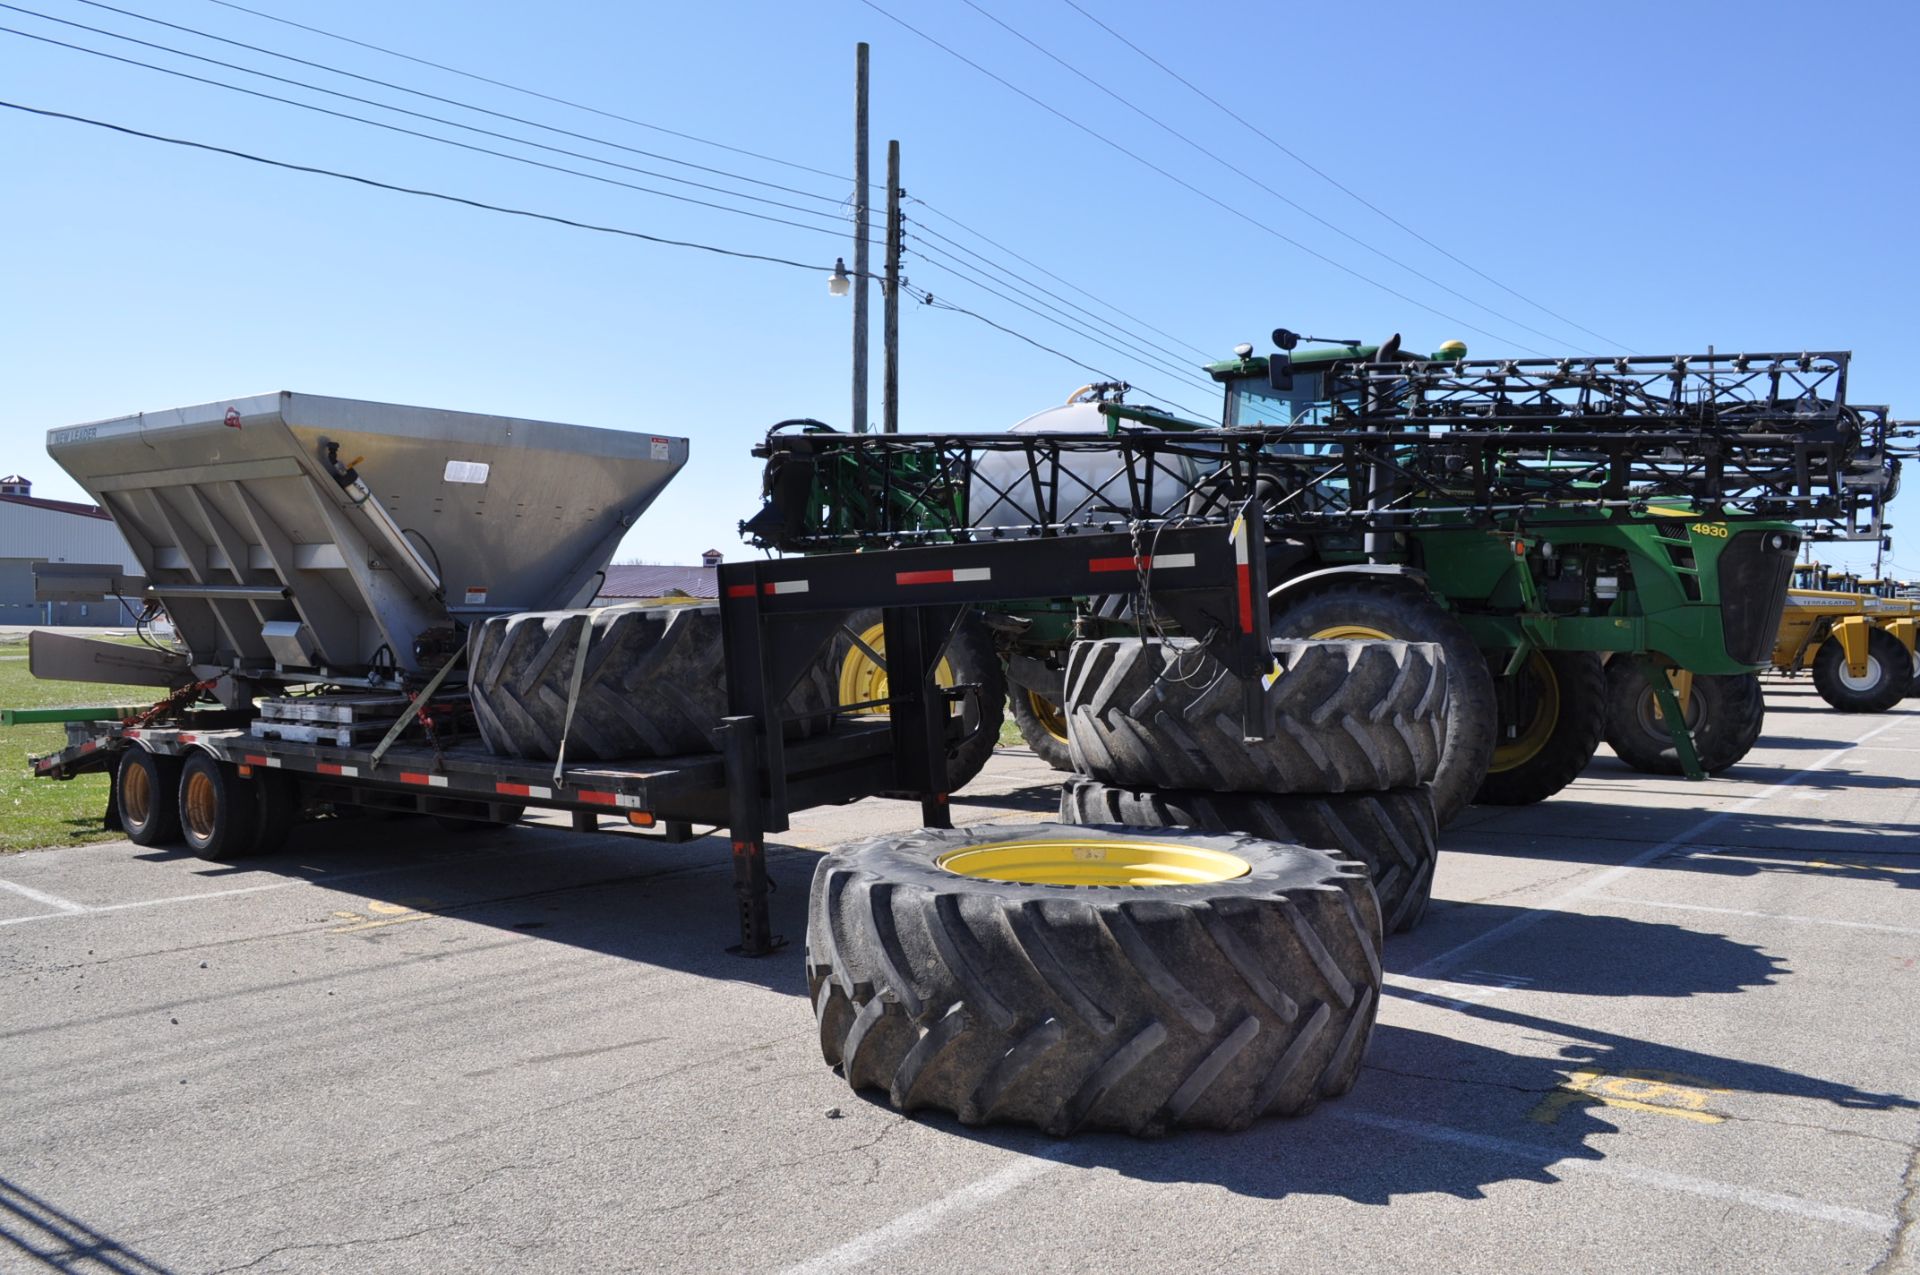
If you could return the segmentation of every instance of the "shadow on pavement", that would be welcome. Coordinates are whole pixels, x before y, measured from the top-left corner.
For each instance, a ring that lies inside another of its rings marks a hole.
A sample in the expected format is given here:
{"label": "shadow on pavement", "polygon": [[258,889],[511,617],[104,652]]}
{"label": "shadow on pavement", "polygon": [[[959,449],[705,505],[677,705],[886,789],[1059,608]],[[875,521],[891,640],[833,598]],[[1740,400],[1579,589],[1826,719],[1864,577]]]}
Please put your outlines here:
{"label": "shadow on pavement", "polygon": [[[1902,816],[1882,822],[1856,817],[1829,821],[1813,810],[1729,810],[1654,863],[1663,869],[1749,876],[1771,871],[1834,873],[1836,864],[1855,869],[1860,879],[1880,879],[1907,887],[1920,886],[1920,872],[1868,866],[1866,860],[1917,856],[1914,825]],[[1448,829],[1441,836],[1441,850],[1566,863],[1621,863],[1700,823],[1699,811],[1565,798]],[[1874,776],[1867,782],[1849,782],[1849,788],[1914,788],[1913,780]]]}
{"label": "shadow on pavement", "polygon": [[[1623,1083],[1631,1093],[1658,1098],[1690,1083],[1702,1086],[1673,1109],[1710,1116],[1730,1090],[1784,1094],[1859,1108],[1912,1108],[1920,1104],[1757,1064],[1742,1064],[1622,1037],[1600,1037],[1565,1048],[1560,1057],[1519,1055],[1449,1036],[1384,1024],[1377,1027],[1355,1090],[1299,1118],[1263,1120],[1241,1133],[1190,1131],[1152,1140],[1101,1133],[1058,1139],[1024,1128],[963,1125],[945,1113],[919,1112],[914,1120],[954,1135],[1073,1166],[1101,1168],[1144,1182],[1213,1184],[1240,1196],[1276,1200],[1299,1195],[1322,1195],[1373,1205],[1388,1205],[1397,1196],[1438,1193],[1465,1199],[1482,1198],[1489,1187],[1506,1182],[1558,1183],[1566,1178],[1569,1162],[1603,1162],[1606,1151],[1586,1144],[1590,1136],[1618,1131],[1607,1112],[1606,1083]],[[1469,1013],[1562,1035],[1592,1035],[1562,1024],[1477,1006]],[[863,1092],[864,1099],[884,1107],[884,1096]]]}
{"label": "shadow on pavement", "polygon": [[[171,1275],[171,1269],[151,1260],[5,1178],[0,1178],[0,1242],[15,1249],[20,1262],[57,1271],[99,1270],[130,1275]],[[2,1260],[0,1266],[10,1270],[28,1269]],[[0,1248],[0,1257],[6,1256],[6,1248]]]}
{"label": "shadow on pavement", "polygon": [[339,892],[326,906],[331,934],[379,945],[408,932],[409,923],[446,916],[539,940],[560,943],[634,962],[805,997],[802,960],[807,892],[817,854],[772,844],[767,855],[773,927],[789,944],[768,957],[749,958],[727,951],[739,938],[728,841],[711,835],[676,845],[625,833],[587,834],[533,825],[448,831],[423,818],[392,821],[315,822],[298,827],[283,852],[233,865],[203,862],[181,847],[142,851],[144,861],[191,863],[209,890],[253,885],[234,876],[272,874]]}
{"label": "shadow on pavement", "polygon": [[[1701,1079],[1704,1083],[1734,1091],[1769,1094],[1827,1102],[1842,1108],[1881,1110],[1920,1110],[1920,1100],[1892,1093],[1877,1093],[1760,1063],[1699,1052],[1524,1013],[1496,1004],[1459,1002],[1448,1006],[1460,1013],[1484,1021],[1566,1039],[1571,1042],[1561,1048],[1562,1065],[1612,1071],[1610,1064],[1625,1063],[1637,1071],[1652,1070]],[[1387,995],[1411,998],[1412,994],[1389,986]]]}
{"label": "shadow on pavement", "polygon": [[1051,815],[1057,814],[1060,804],[1060,775],[1053,780],[1001,793],[980,795],[970,792],[963,792],[952,798],[955,805],[1044,813]]}
{"label": "shadow on pavement", "polygon": [[[1435,977],[1451,987],[1479,984],[1500,988],[1523,987],[1526,991],[1595,996],[1679,997],[1736,992],[1768,984],[1789,971],[1781,958],[1722,935],[1672,924],[1573,912],[1548,912],[1507,941],[1493,946],[1488,954]],[[1455,946],[1462,938],[1486,933],[1535,910],[1511,905],[1435,902],[1420,930],[1386,943],[1383,964],[1389,974],[1410,974],[1436,953]]]}
{"label": "shadow on pavement", "polygon": [[[1360,1078],[1351,1094],[1325,1102],[1305,1116],[1262,1120],[1242,1132],[1184,1131],[1153,1140],[1097,1132],[1064,1139],[1013,1126],[966,1126],[944,1113],[918,1111],[915,1121],[961,1137],[1075,1167],[1101,1168],[1144,1182],[1213,1184],[1240,1196],[1276,1200],[1298,1195],[1331,1196],[1383,1206],[1399,1195],[1439,1193],[1472,1200],[1497,1182],[1560,1182],[1556,1165],[1569,1160],[1601,1161],[1605,1153],[1584,1144],[1587,1136],[1615,1131],[1616,1126],[1596,1115],[1597,1105],[1551,1102],[1566,1074],[1554,1060],[1518,1057],[1477,1044],[1383,1024],[1376,1028]],[[876,1092],[859,1095],[882,1108],[886,1098]]]}

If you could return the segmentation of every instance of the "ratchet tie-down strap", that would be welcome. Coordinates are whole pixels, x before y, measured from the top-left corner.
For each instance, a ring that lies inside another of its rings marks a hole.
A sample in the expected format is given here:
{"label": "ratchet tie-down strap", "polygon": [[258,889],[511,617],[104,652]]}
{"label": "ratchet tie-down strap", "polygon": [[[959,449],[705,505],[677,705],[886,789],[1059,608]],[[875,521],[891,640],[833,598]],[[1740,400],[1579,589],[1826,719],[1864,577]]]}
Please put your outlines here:
{"label": "ratchet tie-down strap", "polygon": [[565,786],[563,777],[567,743],[583,679],[585,664],[592,633],[592,613],[583,613],[580,617],[580,630],[570,677],[565,713],[552,781],[555,788]]}

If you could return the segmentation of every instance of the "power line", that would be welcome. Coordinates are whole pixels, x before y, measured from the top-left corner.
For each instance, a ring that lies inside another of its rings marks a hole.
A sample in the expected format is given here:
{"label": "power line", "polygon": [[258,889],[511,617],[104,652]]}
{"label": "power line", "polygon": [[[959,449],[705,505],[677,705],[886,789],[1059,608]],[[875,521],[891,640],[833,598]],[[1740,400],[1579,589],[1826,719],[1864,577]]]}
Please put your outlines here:
{"label": "power line", "polygon": [[[1043,351],[1110,381],[1121,380],[1115,374],[1086,363],[980,314],[938,298],[925,290],[907,288],[909,292],[933,308],[949,310],[972,318]],[[1130,386],[1144,396],[1177,408],[1196,419],[1204,418],[1205,414],[1178,402],[1150,392],[1138,386]]]}
{"label": "power line", "polygon": [[[208,0],[213,4],[368,50],[541,100],[769,163],[851,184],[852,177],[694,135],[476,73],[245,6],[229,0]],[[869,183],[878,188],[882,183]]]}
{"label": "power line", "polygon": [[1144,59],[1265,141],[1271,146],[1404,232],[1489,283],[1551,317],[1600,341],[1611,348],[1624,348],[1621,344],[1562,315],[1474,266],[1440,244],[1430,239],[1321,169],[1233,110],[1093,14],[1075,0],[1063,0],[1067,5]]}
{"label": "power line", "polygon": [[[1105,308],[1187,349],[1202,359],[1213,359],[1218,354],[1193,345],[1102,299],[961,221],[945,210],[922,199],[915,197],[912,201],[949,224],[1003,252]],[[930,230],[922,222],[922,230],[928,233],[937,233]],[[954,242],[941,236],[948,243]]]}
{"label": "power line", "polygon": [[[701,165],[638,148],[635,148],[594,135],[571,131],[502,112],[495,111],[456,99],[437,95],[386,80],[365,76],[322,62],[294,56],[259,45],[233,40],[194,27],[163,20],[105,3],[104,0],[79,0],[89,6],[124,15],[158,25],[229,45],[230,46],[282,59],[392,90],[443,103],[565,136],[583,140],[674,164],[817,200],[840,207],[844,201],[800,189],[760,180],[724,169]],[[356,95],[352,95],[162,45],[134,39],[133,37],[48,16],[12,5],[0,5],[49,20],[212,64],[425,120],[600,164],[803,213],[807,215],[825,216],[826,215],[779,201],[701,183],[604,159],[380,102]],[[691,135],[281,17],[225,0],[209,0],[224,7],[445,72],[583,111],[823,176],[838,178],[837,175],[819,169]],[[1099,302],[1098,298],[1091,298],[1118,313],[1165,337],[1167,334],[1119,310],[1109,303]],[[993,242],[946,214],[939,214],[989,244]],[[1207,353],[1185,342],[1178,342],[1205,358],[1210,356]],[[953,246],[986,263],[986,259],[955,243]],[[1064,280],[1060,281],[1083,295],[1092,295]],[[1044,269],[1021,256],[1019,259],[1038,269]],[[360,120],[359,117],[345,116],[358,121],[383,126],[373,121]],[[1016,272],[1005,270],[1003,267],[993,266],[1005,274],[1016,275]],[[1106,327],[1119,328],[1110,322],[1100,320]],[[1002,245],[994,244],[1003,251],[1011,252]],[[1142,339],[1143,344],[1153,345],[1153,342]],[[930,229],[926,232],[937,236],[937,232]],[[568,169],[559,169],[559,171],[574,172]],[[1051,277],[1060,278],[1047,271]],[[164,70],[165,68],[148,68]],[[136,65],[147,65],[137,62]],[[292,103],[304,106],[303,103]],[[1055,298],[1064,301],[1064,298]]]}
{"label": "power line", "polygon": [[[164,20],[106,3],[102,0],[76,0],[76,2],[233,47],[275,58],[413,96],[553,133],[737,180],[837,205],[845,201],[839,198],[766,181],[726,170],[703,165],[529,119],[362,74],[261,46],[229,38],[189,26]],[[82,24],[66,23],[77,27]],[[397,111],[402,108],[386,107]],[[33,14],[42,18],[48,15]]]}
{"label": "power line", "polygon": [[[99,35],[103,35],[147,48],[170,53],[180,57],[189,58],[197,61],[269,80],[373,107],[448,127],[457,128],[469,132],[506,141],[589,162],[623,170],[654,178],[743,199],[809,215],[824,217],[828,215],[779,200],[770,199],[705,183],[698,182],[649,169],[621,163],[617,161],[604,159],[562,147],[558,147],[525,138],[448,119],[444,117],[397,106],[359,95],[343,92],[289,77],[281,76],[259,70],[242,65],[194,53],[171,46],[138,39],[121,33],[56,17],[16,5],[0,3],[0,8],[4,8]],[[357,74],[326,63],[299,57],[262,46],[235,40],[208,32],[199,28],[155,18],[106,3],[102,0],[79,0],[91,7],[132,17],[174,30],[222,43],[234,47],[282,59],[330,73],[344,76],[392,90],[443,103],[462,109],[473,111],[564,136],[578,138],[598,145],[602,145],[706,172],[715,174],[788,193],[796,194],[838,207],[843,201],[796,188],[762,181],[729,170],[713,168],[709,166],[696,164],[642,149],[624,145],[603,137],[575,132],[509,114],[495,111],[460,100],[429,93],[390,81]],[[238,5],[228,3],[224,0],[212,0],[212,2],[221,4],[225,7],[232,8],[284,23],[290,26],[310,31],[349,43],[374,49],[392,56],[399,57],[453,73],[467,76],[484,82],[496,84],[518,91],[527,93],[579,109],[588,110],[594,109],[543,94],[482,76],[478,76],[441,64],[431,62],[377,46],[332,32],[328,32],[289,20],[283,19]],[[1007,270],[996,263],[989,262],[979,254],[954,243],[954,246],[1005,274],[1017,277],[1017,272]],[[345,118],[379,127],[387,127],[376,121],[369,121],[357,116],[349,115],[339,115],[340,118]],[[167,69],[140,62],[131,62],[137,65],[171,74],[181,74]],[[62,47],[72,48],[108,57],[112,55],[74,45],[63,45]],[[1103,320],[1096,320],[1105,326],[1117,329],[1119,325]],[[318,109],[304,103],[290,102],[288,104],[300,106],[306,109]],[[427,137],[429,135],[413,133],[409,130],[399,130],[415,136]],[[286,102],[288,100],[266,95],[271,100]],[[1189,346],[1203,357],[1207,357],[1205,352]],[[560,168],[556,170],[573,174],[571,169]],[[770,158],[751,152],[746,152],[758,158]],[[482,153],[498,154],[481,147]],[[1153,345],[1156,343],[1142,339],[1142,344]],[[927,233],[938,236],[938,232],[929,229]],[[235,86],[220,84],[220,87],[235,88]],[[447,142],[447,139],[430,138],[436,140]],[[618,120],[626,117],[612,116]],[[1131,338],[1136,334],[1126,333]],[[644,123],[639,121],[627,121],[635,123]],[[10,28],[0,28],[6,30],[13,30]],[[650,125],[642,125],[649,127],[658,127]],[[1085,310],[1076,306],[1073,308]],[[248,90],[236,90],[244,92]]]}
{"label": "power line", "polygon": [[78,123],[137,138],[222,155],[288,171],[328,177],[386,191],[422,197],[498,213],[725,256],[825,273],[830,267],[763,254],[725,248],[696,241],[682,240],[572,219],[563,216],[497,204],[438,191],[399,185],[360,175],[268,157],[200,141],[170,137],[96,119],[0,100],[0,107],[39,116]]}
{"label": "power line", "polygon": [[[1165,375],[1176,378],[1196,388],[1212,390],[1212,384],[1201,379],[1189,368],[1158,358],[1135,347],[1121,347],[1057,309],[1011,285],[982,277],[980,272],[951,255],[922,243],[916,249],[925,264],[981,289],[1047,322],[1090,340],[1124,357],[1135,358]],[[1054,313],[1044,313],[997,290],[995,285],[1010,288]],[[931,252],[945,258],[945,264],[926,255]]]}
{"label": "power line", "polygon": [[[651,170],[465,123],[429,113],[396,106],[363,96],[344,92],[301,80],[262,71],[239,64],[195,53],[164,44],[141,39],[106,29],[57,17],[0,0],[0,9],[10,10],[44,20],[210,65],[395,113],[417,119],[536,149],[708,191],[825,219],[841,220],[839,213],[831,214],[793,204]],[[411,129],[400,128],[348,112],[339,112],[272,94],[261,93],[222,81],[213,80],[135,59],[121,58],[113,54],[0,25],[0,31],[14,34],[150,70],[304,109],[422,139],[460,147],[478,152],[593,180],[607,180],[597,176],[560,165],[543,164],[484,147],[470,147],[456,141]],[[1176,371],[1160,364],[1153,355],[1132,345],[1133,334],[1121,331],[1121,337],[1130,347],[1124,353],[1143,358],[1158,371],[1192,381],[1183,368]],[[614,182],[624,188],[668,198],[677,196],[631,183]],[[838,230],[829,231],[780,218],[769,218],[772,222],[836,234],[845,233]],[[700,200],[688,200],[696,204],[739,213],[744,211]],[[1018,279],[1018,275],[987,261],[989,267]],[[1107,327],[1116,327],[1095,316],[1095,320]],[[979,257],[965,248],[960,249],[972,256]],[[1092,335],[1073,328],[1079,335]],[[929,245],[927,251],[938,252]],[[1022,293],[1032,299],[1031,293]]]}
{"label": "power line", "polygon": [[1419,279],[1506,322],[1550,341],[1558,337],[1493,308],[1398,258],[1308,208],[1235,163],[1163,121],[1134,102],[1068,62],[972,0],[961,0],[970,8],[1044,56],[1190,148],[1230,171],[1297,212]]}
{"label": "power line", "polygon": [[916,236],[922,252],[941,252],[925,242],[930,237],[1010,280],[1027,286],[1084,316],[1090,321],[1152,349],[1186,366],[1186,357],[1178,352],[1099,316],[1096,312],[1069,299],[967,247],[918,220],[913,220]]}
{"label": "power line", "polygon": [[[823,273],[830,267],[807,262],[584,221],[555,214],[502,205],[434,190],[405,186],[352,173],[268,157],[210,143],[167,136],[88,117],[1,100],[0,107],[40,117],[76,123],[135,138],[229,157],[281,170],[331,178],[379,190],[449,203],[469,208],[652,243],[695,250],[721,256]],[[1121,379],[974,311],[938,300],[924,289],[905,288],[927,305],[963,314],[1106,379]],[[1142,389],[1141,393],[1193,414],[1194,410]]]}
{"label": "power line", "polygon": [[1469,330],[1496,340],[1509,341],[1521,350],[1545,357],[1550,356],[1410,296],[1287,235],[1088,126],[886,10],[874,0],[860,0],[866,6],[1078,130],[1234,216],[1306,254],[1396,298]]}
{"label": "power line", "polygon": [[[662,198],[819,233],[837,236],[845,234],[843,230],[808,224],[715,202],[659,190],[599,174],[579,170],[460,141],[316,105],[196,75],[183,71],[133,59],[1,25],[0,31],[29,39],[164,74],[221,89],[287,105],[336,118],[342,119],[476,153],[488,155],[533,167],[574,176]],[[704,189],[717,190],[737,198],[753,199],[809,215],[827,218],[829,214],[748,195],[660,174],[649,174],[669,180],[699,186]],[[582,156],[590,161],[624,168],[629,167],[609,161]],[[20,12],[28,12],[10,4],[0,3],[0,8],[13,9]],[[118,37],[145,44],[130,37]],[[183,54],[193,58],[199,55]],[[518,142],[522,139],[506,138]],[[282,77],[267,76],[276,80]],[[646,170],[631,169],[642,173]],[[539,143],[523,143],[531,146]],[[369,103],[378,107],[383,104]],[[234,67],[240,71],[247,68]],[[320,92],[331,92],[320,88]]]}

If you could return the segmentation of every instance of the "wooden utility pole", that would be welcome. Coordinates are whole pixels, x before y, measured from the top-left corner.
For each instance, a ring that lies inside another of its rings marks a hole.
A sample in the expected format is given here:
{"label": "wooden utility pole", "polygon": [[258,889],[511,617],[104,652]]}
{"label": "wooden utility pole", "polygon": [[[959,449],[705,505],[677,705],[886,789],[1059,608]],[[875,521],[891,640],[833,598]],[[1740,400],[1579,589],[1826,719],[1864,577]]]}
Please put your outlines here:
{"label": "wooden utility pole", "polygon": [[900,269],[903,246],[903,227],[901,215],[900,144],[896,139],[888,142],[886,274],[884,289],[884,308],[883,433],[894,434],[899,430],[899,373],[898,344],[901,289]]}
{"label": "wooden utility pole", "polygon": [[853,294],[853,344],[852,431],[858,433],[867,432],[868,366],[869,231],[868,92],[869,45],[861,41],[856,47],[855,226]]}

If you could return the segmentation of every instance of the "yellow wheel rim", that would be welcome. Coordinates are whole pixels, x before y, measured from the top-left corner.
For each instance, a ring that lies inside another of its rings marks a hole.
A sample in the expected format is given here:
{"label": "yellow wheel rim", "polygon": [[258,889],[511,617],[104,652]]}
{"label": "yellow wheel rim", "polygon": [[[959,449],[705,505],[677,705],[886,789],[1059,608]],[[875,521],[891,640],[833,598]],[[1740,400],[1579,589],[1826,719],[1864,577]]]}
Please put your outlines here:
{"label": "yellow wheel rim", "polygon": [[[838,678],[838,703],[842,705],[868,703],[889,698],[887,669],[868,654],[867,647],[883,658],[885,654],[884,622],[876,622],[858,635],[858,642],[850,648],[843,659]],[[953,676],[949,661],[943,658],[935,670],[936,684],[945,687],[953,685]],[[887,715],[885,706],[854,710],[856,715]]]}
{"label": "yellow wheel rim", "polygon": [[1531,760],[1549,741],[1558,722],[1561,700],[1557,679],[1550,661],[1538,650],[1529,656],[1523,672],[1534,679],[1536,693],[1531,717],[1514,738],[1497,745],[1489,769],[1490,773],[1513,769]]}
{"label": "yellow wheel rim", "polygon": [[182,795],[182,817],[189,831],[197,838],[205,839],[212,836],[216,821],[217,798],[211,777],[203,770],[196,769],[188,776]]}
{"label": "yellow wheel rim", "polygon": [[153,805],[153,788],[149,773],[145,766],[133,764],[122,766],[120,774],[121,803],[126,819],[137,826],[144,826],[151,817]]}
{"label": "yellow wheel rim", "polygon": [[941,855],[936,861],[942,869],[960,876],[1015,884],[1147,887],[1204,884],[1235,879],[1249,874],[1252,865],[1235,855],[1178,842],[1082,836],[1053,839],[1030,839],[967,847]]}
{"label": "yellow wheel rim", "polygon": [[1343,624],[1326,627],[1309,635],[1309,640],[1394,640],[1390,634],[1370,626],[1355,624]]}
{"label": "yellow wheel rim", "polygon": [[1047,733],[1063,744],[1068,741],[1066,720],[1062,708],[1043,695],[1030,689],[1025,692],[1034,717]]}

